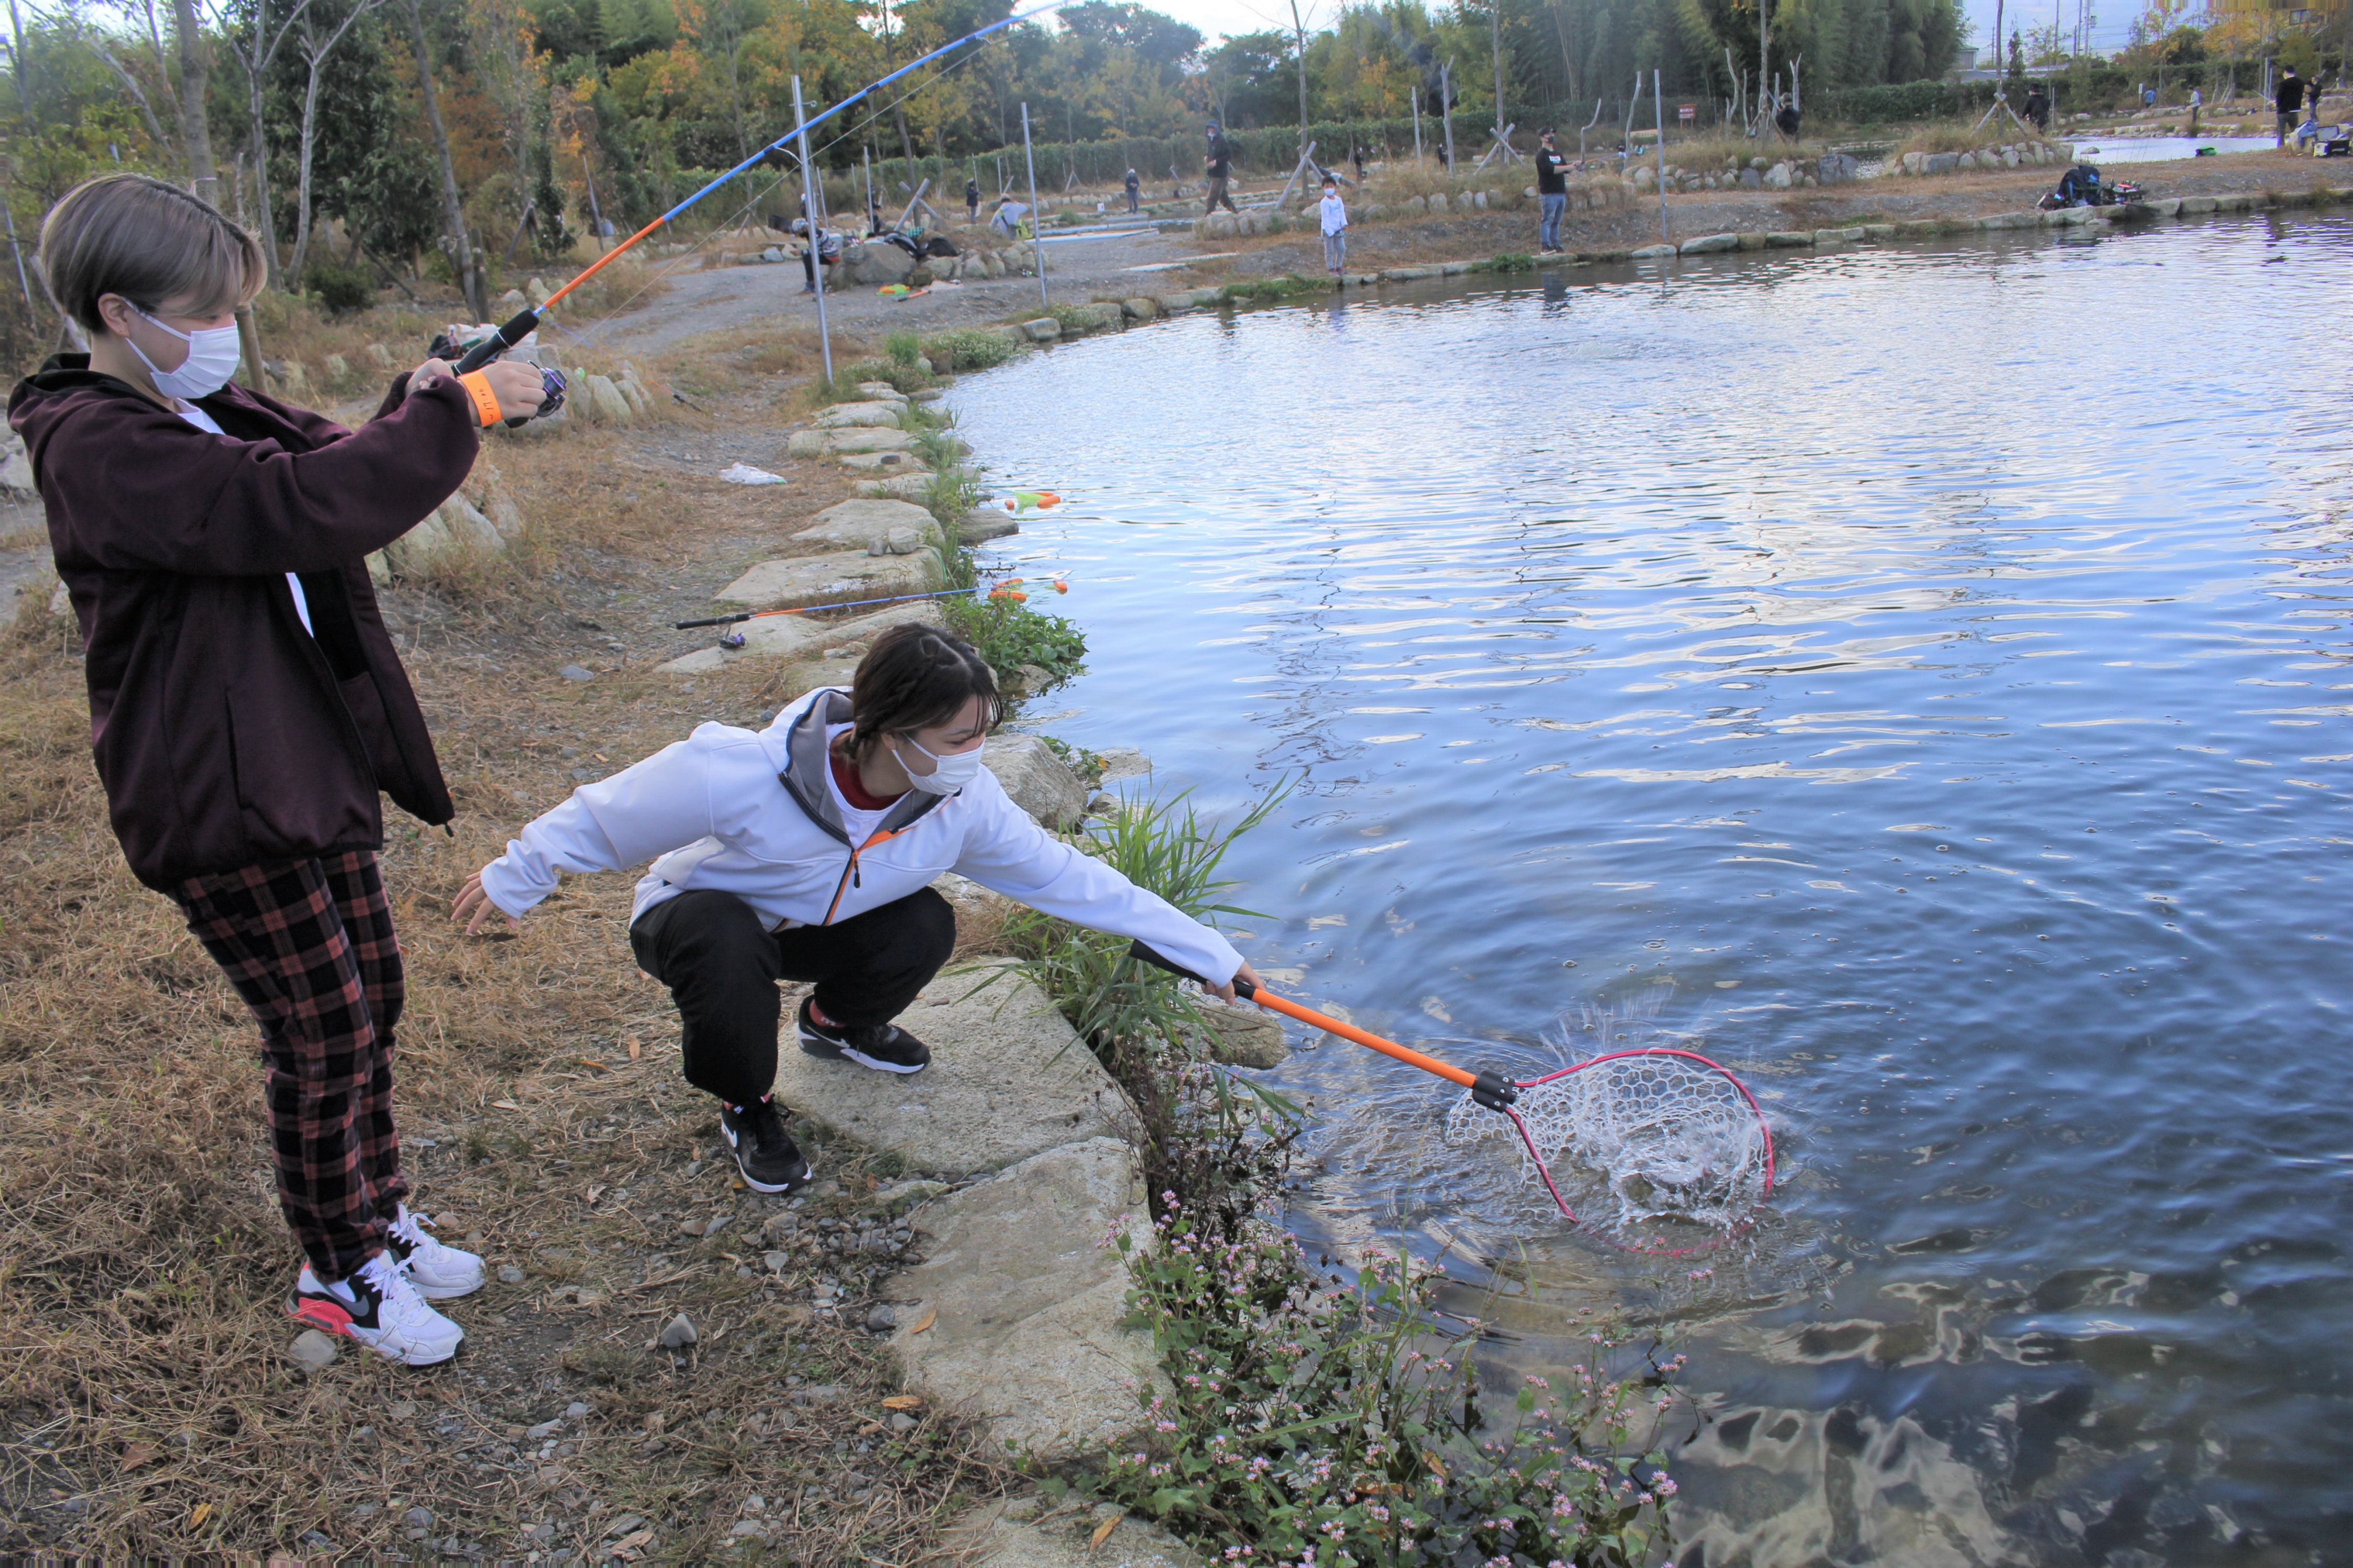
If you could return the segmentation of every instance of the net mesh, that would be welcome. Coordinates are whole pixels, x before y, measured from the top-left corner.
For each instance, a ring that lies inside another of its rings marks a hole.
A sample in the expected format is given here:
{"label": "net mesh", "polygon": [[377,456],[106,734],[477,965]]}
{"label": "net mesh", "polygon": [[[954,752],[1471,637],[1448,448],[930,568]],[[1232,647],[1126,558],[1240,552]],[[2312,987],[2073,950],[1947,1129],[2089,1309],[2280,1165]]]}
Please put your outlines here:
{"label": "net mesh", "polygon": [[[1648,1220],[1678,1219],[1726,1228],[1742,1221],[1767,1194],[1767,1131],[1745,1095],[1727,1075],[1701,1062],[1672,1054],[1639,1052],[1606,1058],[1524,1089],[1514,1107],[1536,1153],[1579,1218],[1624,1229]],[[1478,1105],[1467,1092],[1449,1110],[1446,1142],[1458,1146],[1501,1138],[1517,1151],[1535,1199],[1551,1204],[1508,1117]],[[1603,1214],[1594,1201],[1605,1192],[1616,1213]]]}

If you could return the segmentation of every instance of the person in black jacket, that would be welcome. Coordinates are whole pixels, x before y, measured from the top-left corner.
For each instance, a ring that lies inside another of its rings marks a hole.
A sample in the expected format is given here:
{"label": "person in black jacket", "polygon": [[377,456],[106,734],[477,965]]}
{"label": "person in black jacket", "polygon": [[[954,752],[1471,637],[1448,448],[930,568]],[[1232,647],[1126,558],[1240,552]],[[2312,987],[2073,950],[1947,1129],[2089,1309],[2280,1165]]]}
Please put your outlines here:
{"label": "person in black jacket", "polygon": [[378,612],[364,558],[408,531],[455,491],[477,458],[480,428],[543,402],[538,367],[505,361],[460,377],[436,359],[396,379],[376,417],[357,432],[229,384],[239,357],[234,310],[259,292],[266,272],[260,243],[200,198],[147,175],[115,174],[86,182],[63,195],[42,225],[39,258],[51,295],[89,335],[89,354],[56,354],[10,396],[9,422],[26,440],[56,559],[84,638],[94,756],[114,828],[134,877],[174,900],[261,1026],[267,1112],[280,1206],[306,1257],[289,1310],[295,1317],[413,1365],[448,1360],[463,1331],[427,1303],[480,1288],[481,1259],[436,1242],[407,1208],[391,1100],[394,1033],[404,994],[401,958],[377,862],[383,834],[379,790],[429,825],[455,815],[424,720]]}
{"label": "person in black jacket", "polygon": [[1124,188],[1126,203],[1126,209],[1131,215],[1139,212],[1140,179],[1136,171],[1130,167],[1124,176]]}
{"label": "person in black jacket", "polygon": [[2298,116],[2305,102],[2306,84],[2292,66],[2284,66],[2275,90],[2277,144],[2284,148],[2295,131]]}
{"label": "person in black jacket", "polygon": [[1231,149],[1217,122],[1211,121],[1207,125],[1205,165],[1208,190],[1204,216],[1215,212],[1221,202],[1229,212],[1239,212],[1228,193],[1232,156]]}
{"label": "person in black jacket", "polygon": [[965,198],[967,208],[967,222],[972,223],[977,222],[977,213],[981,199],[981,191],[976,179],[968,178],[965,190]]}
{"label": "person in black jacket", "polygon": [[1566,160],[1556,149],[1554,132],[1548,128],[1540,134],[1538,150],[1535,157],[1540,208],[1539,248],[1540,254],[1559,254],[1560,227],[1567,201],[1565,176]]}

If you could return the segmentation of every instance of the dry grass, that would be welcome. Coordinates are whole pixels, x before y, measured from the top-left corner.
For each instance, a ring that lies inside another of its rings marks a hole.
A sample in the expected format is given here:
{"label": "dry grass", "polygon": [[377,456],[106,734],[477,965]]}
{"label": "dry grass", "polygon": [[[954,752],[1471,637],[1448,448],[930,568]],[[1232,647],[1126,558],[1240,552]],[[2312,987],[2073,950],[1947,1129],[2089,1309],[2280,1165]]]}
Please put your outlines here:
{"label": "dry grass", "polygon": [[[766,1499],[770,1553],[814,1567],[913,1561],[950,1516],[1011,1479],[967,1430],[931,1415],[904,1436],[877,1425],[895,1371],[858,1323],[875,1273],[797,1240],[756,1239],[772,1204],[730,1189],[710,1100],[678,1078],[675,1013],[627,954],[628,876],[571,882],[514,933],[468,941],[443,919],[458,885],[523,821],[569,793],[575,766],[607,772],[713,718],[745,723],[818,672],[745,664],[681,684],[649,669],[678,639],[659,628],[778,528],[778,496],[661,472],[624,432],[591,432],[495,449],[532,528],[501,575],[469,598],[396,591],[387,606],[460,806],[452,837],[391,816],[385,858],[409,979],[397,1098],[417,1204],[461,1242],[528,1276],[453,1306],[470,1343],[452,1365],[406,1372],[354,1350],[315,1376],[288,1363],[282,1300],[299,1260],[270,1194],[252,1022],[169,904],[127,875],[90,762],[86,703],[69,625],[32,595],[0,639],[0,1081],[10,1108],[0,1146],[0,1551],[138,1556],[417,1553],[402,1516],[423,1507],[440,1547],[515,1558],[536,1545],[578,1551],[650,1527],[643,1555],[714,1558],[750,1496]],[[836,1192],[802,1214],[850,1213],[893,1166],[851,1145],[811,1149]],[[553,675],[591,633],[631,642],[590,684]],[[683,1310],[703,1333],[691,1365],[643,1348],[659,1324]],[[577,1401],[591,1407],[546,1454],[520,1434]],[[812,1316],[805,1299],[819,1271],[846,1287],[844,1321]],[[813,469],[787,499],[813,509],[830,502],[842,481]],[[738,1278],[765,1246],[792,1255],[782,1275]],[[681,1230],[723,1214],[731,1226],[705,1240]],[[797,1405],[793,1384],[840,1391]]]}

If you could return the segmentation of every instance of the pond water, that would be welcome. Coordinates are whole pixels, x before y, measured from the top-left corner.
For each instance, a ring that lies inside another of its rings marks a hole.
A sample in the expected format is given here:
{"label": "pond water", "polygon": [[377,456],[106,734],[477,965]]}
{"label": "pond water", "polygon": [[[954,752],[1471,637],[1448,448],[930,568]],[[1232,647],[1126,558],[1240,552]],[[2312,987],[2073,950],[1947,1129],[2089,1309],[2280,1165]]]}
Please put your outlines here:
{"label": "pond water", "polygon": [[2221,154],[2263,152],[2277,153],[2276,139],[2268,136],[2171,137],[2085,139],[2076,143],[2076,161],[2103,164],[2170,161],[2195,158],[2200,147],[2211,147]]}
{"label": "pond water", "polygon": [[1784,1184],[1756,1229],[1686,1268],[1528,1215],[1503,1146],[1443,1147],[1447,1085],[1328,1040],[1267,1077],[1317,1104],[1319,1139],[1293,1219],[1340,1258],[1406,1245],[1461,1276],[1457,1302],[1497,1329],[1496,1376],[1574,1362],[1569,1310],[1604,1294],[1678,1331],[1695,1407],[1677,1414],[1684,1563],[2301,1563],[2348,1560],[2348,1205],[2347,850],[2353,846],[2353,442],[2328,368],[2346,323],[2353,222],[2317,217],[1975,244],[1725,258],[1187,318],[1059,348],[961,383],[952,400],[977,449],[1007,482],[1071,498],[998,552],[999,565],[1067,569],[1091,666],[1029,714],[1073,743],[1142,746],[1166,789],[1229,814],[1278,778],[1294,791],[1233,857],[1248,952],[1277,989],[1466,1065],[1524,1069],[1631,1039],[1695,1042],[1756,1087],[1780,1139]]}

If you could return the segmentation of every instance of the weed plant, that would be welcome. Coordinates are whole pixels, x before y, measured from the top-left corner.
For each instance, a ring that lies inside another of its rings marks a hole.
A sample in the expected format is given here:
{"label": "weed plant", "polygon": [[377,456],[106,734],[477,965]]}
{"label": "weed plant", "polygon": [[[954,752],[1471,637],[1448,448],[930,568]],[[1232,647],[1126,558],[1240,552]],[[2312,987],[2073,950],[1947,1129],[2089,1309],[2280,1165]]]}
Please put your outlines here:
{"label": "weed plant", "polygon": [[1020,346],[996,333],[974,328],[962,328],[934,335],[923,342],[924,352],[934,359],[947,359],[950,369],[957,371],[985,369],[1003,363],[1013,357]]}
{"label": "weed plant", "polygon": [[919,338],[914,333],[908,331],[894,331],[886,336],[884,347],[887,358],[894,364],[911,370],[917,368],[917,362],[920,356]]}
{"label": "weed plant", "polygon": [[1353,1287],[1332,1290],[1315,1275],[1296,1239],[1257,1218],[1228,1237],[1173,1203],[1157,1220],[1149,1248],[1118,1237],[1134,1284],[1128,1299],[1135,1321],[1152,1331],[1170,1392],[1144,1394],[1147,1436],[1108,1456],[1092,1487],[1222,1554],[1223,1563],[1376,1568],[1407,1564],[1624,1568],[1653,1563],[1671,1542],[1664,1513],[1676,1484],[1661,1468],[1657,1443],[1670,1400],[1651,1391],[1681,1369],[1681,1357],[1662,1363],[1656,1342],[1630,1355],[1605,1331],[1590,1333],[1588,1358],[1559,1390],[1536,1375],[1525,1378],[1504,1419],[1491,1422],[1473,1355],[1476,1330],[1447,1342],[1430,1335],[1442,1271],[1401,1255],[1370,1259]]}
{"label": "weed plant", "polygon": [[1474,272],[1510,274],[1534,271],[1535,258],[1530,255],[1516,253],[1499,253],[1488,260],[1471,264],[1470,269]]}

